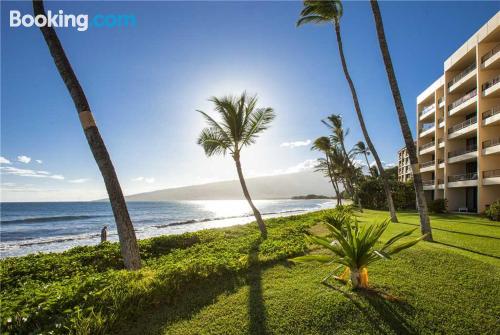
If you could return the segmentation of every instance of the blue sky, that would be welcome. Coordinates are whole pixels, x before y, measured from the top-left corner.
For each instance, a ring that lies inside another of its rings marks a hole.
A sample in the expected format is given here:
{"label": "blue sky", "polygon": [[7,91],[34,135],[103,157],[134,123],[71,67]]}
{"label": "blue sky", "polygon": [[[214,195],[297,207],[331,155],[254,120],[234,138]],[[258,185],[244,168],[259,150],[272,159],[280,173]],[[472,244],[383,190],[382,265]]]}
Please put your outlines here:
{"label": "blue sky", "polygon": [[[301,2],[48,2],[45,9],[76,14],[133,14],[138,19],[135,27],[90,29],[84,32],[69,28],[58,28],[57,32],[86,93],[126,194],[177,186],[237,178],[231,158],[207,158],[195,141],[204,124],[196,109],[212,110],[206,99],[213,95],[238,94],[245,90],[260,95],[260,106],[272,106],[278,114],[274,124],[242,157],[246,176],[266,175],[300,170],[318,156],[306,146],[290,147],[282,143],[305,142],[328,133],[319,120],[332,113],[341,113],[350,132],[348,139],[349,146],[362,139],[348,89],[340,67],[334,33],[330,25],[294,27],[301,7]],[[9,28],[9,10],[18,10],[25,14],[32,13],[31,2],[5,2],[1,2],[1,117],[2,201],[87,200],[105,196],[104,186],[83,134],[72,102],[56,70],[38,28]],[[415,123],[415,97],[442,73],[444,60],[500,9],[498,2],[384,2],[380,4],[395,68],[410,122]],[[372,139],[383,161],[395,163],[397,151],[403,144],[378,45],[369,2],[346,2],[341,24],[346,55]]]}

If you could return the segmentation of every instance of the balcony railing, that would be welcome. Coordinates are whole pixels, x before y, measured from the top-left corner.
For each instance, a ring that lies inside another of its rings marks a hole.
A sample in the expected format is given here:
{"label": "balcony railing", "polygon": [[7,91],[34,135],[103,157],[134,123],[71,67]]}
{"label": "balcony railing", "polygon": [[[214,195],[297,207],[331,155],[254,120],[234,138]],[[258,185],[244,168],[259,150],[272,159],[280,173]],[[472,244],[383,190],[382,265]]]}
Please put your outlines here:
{"label": "balcony railing", "polygon": [[500,113],[500,105],[498,106],[496,106],[491,109],[487,111],[482,113],[482,117],[484,121],[486,119],[490,117],[491,117]]}
{"label": "balcony railing", "polygon": [[495,47],[488,52],[481,58],[481,62],[483,63],[485,62],[496,54],[496,53],[500,51],[500,44],[497,44]]}
{"label": "balcony railing", "polygon": [[496,139],[487,140],[482,142],[482,148],[485,149],[494,146],[500,145],[500,138],[494,138]]}
{"label": "balcony railing", "polygon": [[476,69],[476,65],[475,62],[471,64],[461,72],[454,77],[452,79],[449,83],[448,81],[448,88],[449,88],[457,82]]}
{"label": "balcony railing", "polygon": [[433,141],[430,142],[425,144],[419,147],[420,152],[421,151],[425,149],[429,148],[435,145],[435,142]]}
{"label": "balcony railing", "polygon": [[423,108],[419,115],[421,116],[429,112],[433,109],[435,108],[435,104],[432,104]]}
{"label": "balcony railing", "polygon": [[499,82],[500,82],[500,75],[496,77],[487,82],[482,85],[482,91],[484,91],[491,87]]}
{"label": "balcony railing", "polygon": [[444,96],[438,99],[438,105],[439,105],[444,102]]}
{"label": "balcony railing", "polygon": [[473,172],[475,173],[470,173],[457,175],[453,175],[448,177],[448,182],[455,182],[472,180],[476,180],[478,179],[478,175],[477,172]]}
{"label": "balcony railing", "polygon": [[489,178],[500,177],[500,169],[494,169],[496,170],[483,171],[483,178]]}
{"label": "balcony railing", "polygon": [[420,168],[424,168],[427,167],[432,166],[436,163],[435,162],[433,159],[432,161],[430,161],[423,163],[420,164]]}
{"label": "balcony railing", "polygon": [[424,186],[430,186],[434,185],[434,180],[423,180],[422,182]]}
{"label": "balcony railing", "polygon": [[448,109],[449,111],[462,104],[470,99],[474,98],[477,94],[477,89],[473,89],[473,90],[469,92],[460,98],[456,100],[448,106]]}
{"label": "balcony railing", "polygon": [[434,127],[434,123],[427,123],[423,124],[420,128],[419,134],[420,133],[421,133]]}
{"label": "balcony railing", "polygon": [[477,150],[477,146],[471,146],[464,149],[457,150],[448,152],[448,158],[450,158],[462,155],[467,153],[476,152]]}
{"label": "balcony railing", "polygon": [[456,132],[469,126],[477,123],[477,117],[473,117],[471,118],[466,120],[449,128],[448,129],[448,134],[450,134]]}

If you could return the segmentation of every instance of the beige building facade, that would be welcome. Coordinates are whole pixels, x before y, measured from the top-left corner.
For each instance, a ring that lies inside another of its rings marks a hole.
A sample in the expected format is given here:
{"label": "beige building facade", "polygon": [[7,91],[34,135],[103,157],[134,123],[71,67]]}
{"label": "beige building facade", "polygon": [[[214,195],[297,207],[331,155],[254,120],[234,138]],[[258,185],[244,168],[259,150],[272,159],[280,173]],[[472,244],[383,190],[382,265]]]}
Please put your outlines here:
{"label": "beige building facade", "polygon": [[411,166],[409,158],[408,150],[404,147],[398,151],[398,181],[402,182],[406,182],[412,179],[413,174],[412,173]]}
{"label": "beige building facade", "polygon": [[500,11],[492,18],[444,62],[444,74],[417,97],[417,146],[420,171],[424,182],[424,189],[428,199],[447,198],[449,211],[470,212],[484,212],[485,208],[500,197]]}

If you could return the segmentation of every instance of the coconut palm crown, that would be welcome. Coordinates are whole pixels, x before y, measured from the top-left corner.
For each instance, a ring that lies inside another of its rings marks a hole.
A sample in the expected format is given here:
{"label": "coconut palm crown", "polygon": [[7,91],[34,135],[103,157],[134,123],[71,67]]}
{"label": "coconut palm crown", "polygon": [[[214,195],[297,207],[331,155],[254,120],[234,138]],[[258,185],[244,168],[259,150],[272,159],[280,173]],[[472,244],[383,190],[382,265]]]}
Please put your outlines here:
{"label": "coconut palm crown", "polygon": [[297,22],[296,26],[300,26],[304,24],[313,23],[317,24],[326,23],[338,22],[343,14],[343,7],[341,1],[330,0],[328,1],[309,1],[305,0],[304,3],[304,7],[300,14],[301,18]]}

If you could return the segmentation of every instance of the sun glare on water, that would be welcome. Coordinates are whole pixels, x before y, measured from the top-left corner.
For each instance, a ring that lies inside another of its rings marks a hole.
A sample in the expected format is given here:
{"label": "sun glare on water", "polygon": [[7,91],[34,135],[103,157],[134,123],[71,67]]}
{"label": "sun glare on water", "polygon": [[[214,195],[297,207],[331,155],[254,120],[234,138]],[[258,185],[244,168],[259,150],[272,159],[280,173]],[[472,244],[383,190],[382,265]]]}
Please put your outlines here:
{"label": "sun glare on water", "polygon": [[247,201],[243,200],[208,200],[204,201],[198,201],[198,202],[202,208],[213,213],[214,213],[215,217],[228,217],[239,216],[247,214],[251,214],[251,209]]}

